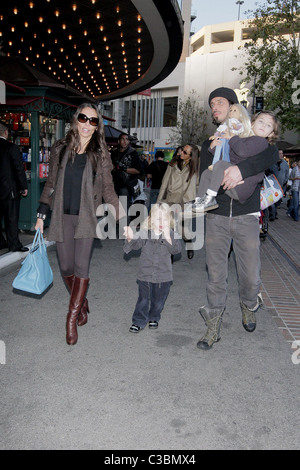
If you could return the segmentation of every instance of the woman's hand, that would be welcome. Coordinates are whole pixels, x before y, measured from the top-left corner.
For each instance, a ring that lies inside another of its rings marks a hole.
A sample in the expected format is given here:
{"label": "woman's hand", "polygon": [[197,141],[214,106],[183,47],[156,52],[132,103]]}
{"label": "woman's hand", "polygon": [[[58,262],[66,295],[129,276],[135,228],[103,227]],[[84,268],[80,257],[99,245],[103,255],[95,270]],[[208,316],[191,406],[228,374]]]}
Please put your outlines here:
{"label": "woman's hand", "polygon": [[44,229],[44,221],[42,219],[38,218],[35,226],[35,228],[36,232],[39,228],[40,230],[40,231],[43,235]]}
{"label": "woman's hand", "polygon": [[123,234],[126,238],[128,242],[132,241],[133,237],[134,239],[134,234],[132,229],[130,228],[132,227],[126,226],[124,228],[124,232]]}

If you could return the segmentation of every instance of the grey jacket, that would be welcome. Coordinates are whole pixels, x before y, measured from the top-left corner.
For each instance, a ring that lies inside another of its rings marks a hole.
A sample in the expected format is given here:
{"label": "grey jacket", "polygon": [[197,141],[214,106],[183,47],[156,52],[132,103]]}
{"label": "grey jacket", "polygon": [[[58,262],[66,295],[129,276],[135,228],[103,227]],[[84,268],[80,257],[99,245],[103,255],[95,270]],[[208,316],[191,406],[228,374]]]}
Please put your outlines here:
{"label": "grey jacket", "polygon": [[127,255],[130,251],[142,249],[141,254],[137,279],[141,281],[156,283],[168,282],[173,281],[173,277],[171,255],[179,254],[182,249],[182,244],[180,239],[175,239],[175,235],[173,231],[171,231],[171,235],[172,245],[167,242],[162,236],[157,236],[151,231],[143,230],[137,232],[133,240],[129,242],[126,239],[124,246],[124,251]]}
{"label": "grey jacket", "polygon": [[[116,217],[119,218],[119,201],[114,189],[111,172],[113,167],[109,154],[105,151],[98,159],[97,170],[94,176],[91,162],[88,159],[83,175],[79,219],[75,235],[75,239],[86,238],[92,238],[96,237],[96,230],[97,222],[96,211],[98,206],[102,204],[103,200],[114,207],[116,211]],[[39,202],[50,206],[52,210],[51,222],[47,239],[59,242],[63,242],[63,198],[64,178],[67,161],[67,154],[65,154],[61,162],[59,161],[61,152],[63,145],[61,141],[57,141],[54,145],[51,150],[49,169],[49,175],[46,182],[41,196]]]}

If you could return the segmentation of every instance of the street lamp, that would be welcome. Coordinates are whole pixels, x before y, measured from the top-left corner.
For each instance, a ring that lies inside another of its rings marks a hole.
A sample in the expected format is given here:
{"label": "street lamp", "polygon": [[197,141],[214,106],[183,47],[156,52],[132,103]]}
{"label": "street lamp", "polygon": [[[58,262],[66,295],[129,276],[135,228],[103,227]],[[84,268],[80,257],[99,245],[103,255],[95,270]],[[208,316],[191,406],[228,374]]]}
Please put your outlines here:
{"label": "street lamp", "polygon": [[239,5],[238,14],[238,20],[240,20],[240,9],[241,5],[242,5],[246,2],[239,0],[235,3],[238,5]]}

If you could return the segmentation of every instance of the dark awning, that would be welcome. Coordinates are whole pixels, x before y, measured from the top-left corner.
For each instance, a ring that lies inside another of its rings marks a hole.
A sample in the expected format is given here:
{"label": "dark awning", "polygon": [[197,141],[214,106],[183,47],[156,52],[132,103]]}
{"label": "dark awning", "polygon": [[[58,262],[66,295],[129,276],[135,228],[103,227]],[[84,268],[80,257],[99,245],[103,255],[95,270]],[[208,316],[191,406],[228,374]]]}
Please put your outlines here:
{"label": "dark awning", "polygon": [[9,89],[15,93],[21,93],[25,94],[26,92],[26,90],[25,89],[11,83],[9,83],[5,81],[4,82],[5,84],[8,89]]}
{"label": "dark awning", "polygon": [[29,104],[42,98],[43,97],[25,97],[21,96],[23,97],[7,97],[6,102],[6,104],[1,106],[13,107],[11,106],[25,106]]}

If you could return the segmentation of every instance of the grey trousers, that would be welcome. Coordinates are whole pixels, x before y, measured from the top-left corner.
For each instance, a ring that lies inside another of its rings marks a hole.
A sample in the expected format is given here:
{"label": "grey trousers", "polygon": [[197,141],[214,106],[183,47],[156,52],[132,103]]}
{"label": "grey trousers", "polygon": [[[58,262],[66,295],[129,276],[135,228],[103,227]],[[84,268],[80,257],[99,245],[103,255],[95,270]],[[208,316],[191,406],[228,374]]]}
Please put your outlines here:
{"label": "grey trousers", "polygon": [[257,217],[253,215],[244,215],[236,217],[228,217],[212,214],[207,214],[206,227],[206,260],[208,271],[207,296],[209,311],[219,311],[226,308],[228,275],[228,255],[232,241],[235,255],[239,286],[239,291],[240,299],[248,308],[254,308],[257,304],[257,297],[260,291],[261,282],[260,275],[261,266],[260,255],[259,221]]}
{"label": "grey trousers", "polygon": [[[228,167],[234,166],[229,162],[221,160],[214,164],[213,170],[206,169],[201,176],[197,196],[198,198],[206,195],[208,189],[209,189],[218,193],[222,182],[224,177],[224,172]],[[239,198],[237,193],[235,189],[226,190],[226,194],[231,198],[238,200]]]}
{"label": "grey trousers", "polygon": [[79,216],[75,215],[68,215],[64,214],[64,242],[58,242],[56,243],[59,262],[62,276],[67,276],[74,275],[80,278],[87,279],[89,276],[89,268],[92,249],[93,248],[94,238],[78,239],[74,238]]}

